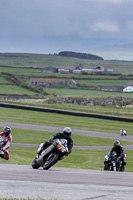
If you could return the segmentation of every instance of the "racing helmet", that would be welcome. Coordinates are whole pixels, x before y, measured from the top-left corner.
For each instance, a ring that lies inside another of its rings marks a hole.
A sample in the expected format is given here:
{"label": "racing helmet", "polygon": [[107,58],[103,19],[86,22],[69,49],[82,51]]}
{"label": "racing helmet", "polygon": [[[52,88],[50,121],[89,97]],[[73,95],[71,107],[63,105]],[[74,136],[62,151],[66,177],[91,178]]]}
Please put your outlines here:
{"label": "racing helmet", "polygon": [[63,133],[66,138],[69,138],[71,135],[72,131],[70,127],[66,127],[63,129]]}
{"label": "racing helmet", "polygon": [[6,136],[9,136],[11,132],[11,128],[7,126],[8,127],[4,127],[3,132]]}
{"label": "racing helmet", "polygon": [[117,140],[115,141],[114,142],[114,147],[116,147],[120,146],[120,142]]}

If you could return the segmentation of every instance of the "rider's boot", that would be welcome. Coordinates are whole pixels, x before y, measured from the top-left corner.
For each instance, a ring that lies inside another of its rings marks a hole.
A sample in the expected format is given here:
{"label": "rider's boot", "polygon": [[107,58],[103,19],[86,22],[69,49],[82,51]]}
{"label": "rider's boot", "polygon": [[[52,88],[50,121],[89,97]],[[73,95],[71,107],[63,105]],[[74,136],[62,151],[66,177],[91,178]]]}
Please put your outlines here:
{"label": "rider's boot", "polygon": [[43,143],[42,142],[39,146],[38,150],[37,148],[37,153],[36,157],[37,159],[43,150],[42,147],[43,147]]}
{"label": "rider's boot", "polygon": [[2,152],[0,149],[0,157],[4,159],[5,158],[5,154],[3,150]]}

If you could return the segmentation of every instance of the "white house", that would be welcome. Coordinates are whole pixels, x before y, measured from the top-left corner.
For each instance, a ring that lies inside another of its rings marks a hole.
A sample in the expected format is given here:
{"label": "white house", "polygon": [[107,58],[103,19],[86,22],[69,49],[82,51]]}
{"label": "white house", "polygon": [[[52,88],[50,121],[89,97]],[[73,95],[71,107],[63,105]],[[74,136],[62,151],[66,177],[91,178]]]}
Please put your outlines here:
{"label": "white house", "polygon": [[73,70],[72,73],[77,74],[81,74],[81,70]]}
{"label": "white house", "polygon": [[123,92],[133,92],[133,82],[128,82],[126,86],[124,87]]}

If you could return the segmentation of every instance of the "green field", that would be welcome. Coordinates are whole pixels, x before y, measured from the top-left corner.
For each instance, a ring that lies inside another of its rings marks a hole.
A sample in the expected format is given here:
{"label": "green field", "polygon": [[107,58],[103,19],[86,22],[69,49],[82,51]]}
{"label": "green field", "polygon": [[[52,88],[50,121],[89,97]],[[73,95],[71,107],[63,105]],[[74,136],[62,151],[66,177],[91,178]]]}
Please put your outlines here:
{"label": "green field", "polygon": [[[99,86],[97,85],[106,86],[122,86],[127,84],[127,82],[132,82],[133,78],[133,62],[112,61],[100,60],[91,60],[75,58],[70,58],[54,55],[50,55],[30,54],[0,53],[0,72],[7,72],[15,75],[24,80],[24,82],[28,84],[30,80],[30,77],[40,77],[55,78],[74,79],[77,83],[82,84],[86,84],[92,86]],[[96,66],[101,65],[106,69],[110,68],[114,70],[114,74],[108,75],[91,75],[61,74],[49,74],[43,73],[43,67],[53,66],[59,68],[69,69],[73,69],[80,64],[85,68],[92,68]],[[93,96],[97,97],[98,96],[110,96],[114,95],[126,97],[133,97],[132,94],[112,92],[108,92],[98,91],[93,90],[93,91],[81,89],[67,89],[51,88],[46,90],[58,95],[63,96],[73,95],[78,96],[78,95],[85,96]],[[0,74],[0,94],[22,94],[33,95],[36,93],[32,93],[28,90],[24,90],[18,85],[19,88],[15,88],[15,86],[3,86],[3,84],[12,83],[11,81],[7,81],[5,76],[2,74]]]}
{"label": "green field", "polygon": [[133,80],[114,80],[116,79],[112,80],[105,80],[107,79],[103,80],[95,80],[95,77],[94,80],[74,80],[78,83],[83,84],[93,85],[106,86],[123,86],[127,84],[129,82],[133,82]]}
{"label": "green field", "polygon": [[4,108],[0,107],[1,118],[0,121],[6,122],[10,122],[27,124],[44,125],[44,126],[63,127],[69,126],[73,129],[90,130],[95,131],[117,133],[119,134],[119,132],[122,127],[126,130],[127,130],[127,134],[133,135],[132,127],[132,123],[123,122],[121,121],[105,120],[93,118],[85,117],[78,117],[74,116],[57,114],[33,111],[22,110],[9,108]]}
{"label": "green field", "polygon": [[79,96],[77,97],[81,96],[84,97],[82,96],[87,97],[102,97],[113,96],[117,96],[128,97],[133,98],[133,93],[129,93],[117,92],[110,92],[98,90],[94,90],[78,89],[74,89],[70,88],[72,89],[66,88],[45,88],[45,90],[51,93],[54,93],[60,96]]}
{"label": "green field", "polygon": [[36,75],[43,75],[43,69],[31,67],[30,68],[26,67],[5,67],[7,66],[3,67],[4,66],[0,67],[0,72],[5,72],[12,73],[18,75],[32,76],[33,74],[33,76]]}
{"label": "green field", "polygon": [[7,94],[5,95],[9,94],[8,95],[12,94],[17,95],[23,95],[27,94],[30,95],[34,95],[38,93],[29,90],[25,88],[20,87],[15,85],[0,85],[0,94]]}
{"label": "green field", "polygon": [[60,68],[68,69],[72,69],[79,65],[80,63],[85,68],[92,68],[96,66],[101,65],[106,68],[109,68],[114,70],[114,73],[131,74],[133,74],[133,63],[131,62],[114,61],[98,60],[89,60],[85,59],[71,58],[63,57],[55,55],[37,54],[20,54],[10,53],[6,53],[4,54],[0,54],[0,66],[4,66],[21,67],[23,68],[24,67],[41,68],[49,66],[54,66]]}

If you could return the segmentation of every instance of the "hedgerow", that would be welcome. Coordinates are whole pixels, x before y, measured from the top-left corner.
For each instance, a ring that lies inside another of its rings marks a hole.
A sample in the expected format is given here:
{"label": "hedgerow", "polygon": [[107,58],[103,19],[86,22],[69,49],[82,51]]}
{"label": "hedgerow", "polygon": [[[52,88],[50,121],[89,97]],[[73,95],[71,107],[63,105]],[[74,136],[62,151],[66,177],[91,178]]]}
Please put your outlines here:
{"label": "hedgerow", "polygon": [[0,73],[4,75],[5,75],[6,79],[12,82],[18,86],[22,87],[35,92],[45,95],[49,95],[50,93],[46,91],[44,91],[42,87],[36,87],[27,83],[23,80],[17,76],[13,74],[5,72]]}

